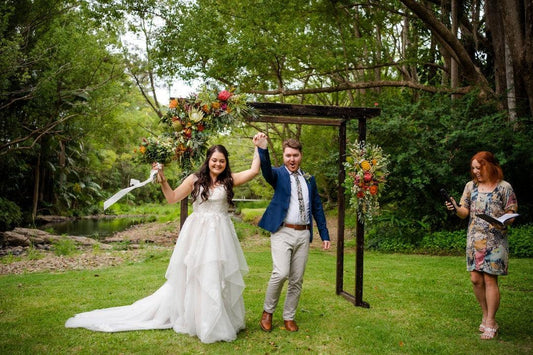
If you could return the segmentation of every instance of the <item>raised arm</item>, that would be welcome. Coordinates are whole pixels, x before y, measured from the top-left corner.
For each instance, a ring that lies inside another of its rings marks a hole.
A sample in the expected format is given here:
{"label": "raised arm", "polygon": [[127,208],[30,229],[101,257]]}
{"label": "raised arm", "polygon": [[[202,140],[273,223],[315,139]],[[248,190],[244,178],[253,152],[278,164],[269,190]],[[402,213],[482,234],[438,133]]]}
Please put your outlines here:
{"label": "raised arm", "polygon": [[259,174],[260,168],[260,162],[257,145],[254,152],[253,160],[249,169],[236,173],[232,174],[234,186],[238,186],[243,184],[251,180]]}
{"label": "raised arm", "polygon": [[195,182],[197,178],[194,174],[189,175],[178,187],[173,190],[170,186],[164,174],[163,167],[162,165],[158,171],[158,175],[161,186],[162,191],[168,203],[171,204],[177,203],[185,198],[192,192]]}

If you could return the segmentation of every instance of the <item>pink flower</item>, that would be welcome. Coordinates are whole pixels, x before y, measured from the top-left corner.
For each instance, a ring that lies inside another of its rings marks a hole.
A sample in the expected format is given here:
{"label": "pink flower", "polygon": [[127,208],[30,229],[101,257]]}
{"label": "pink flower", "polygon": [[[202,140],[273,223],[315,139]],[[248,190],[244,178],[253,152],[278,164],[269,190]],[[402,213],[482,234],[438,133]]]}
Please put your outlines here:
{"label": "pink flower", "polygon": [[218,95],[218,99],[222,101],[227,101],[232,95],[232,93],[226,90],[222,90]]}
{"label": "pink flower", "polygon": [[364,171],[363,178],[365,182],[370,182],[372,179],[372,174],[370,172],[366,171],[365,173]]}

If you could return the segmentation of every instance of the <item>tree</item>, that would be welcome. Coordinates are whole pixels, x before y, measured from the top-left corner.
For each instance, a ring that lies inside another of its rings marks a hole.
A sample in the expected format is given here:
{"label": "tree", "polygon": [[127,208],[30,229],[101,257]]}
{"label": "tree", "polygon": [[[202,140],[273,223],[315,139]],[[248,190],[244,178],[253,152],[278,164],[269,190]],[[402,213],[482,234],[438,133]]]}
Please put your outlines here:
{"label": "tree", "polygon": [[[478,89],[483,98],[493,100],[507,92],[509,85],[502,85],[503,75],[498,77],[499,91],[495,91],[494,70],[502,71],[501,63],[495,67],[492,60],[497,58],[502,41],[493,44],[490,35],[489,19],[496,17],[504,30],[504,39],[509,48],[516,90],[526,94],[519,98],[518,117],[531,116],[529,92],[531,65],[531,34],[527,26],[531,11],[527,1],[510,1],[506,2],[484,1],[463,2],[458,0],[421,2],[413,0],[308,2],[299,0],[254,2],[229,0],[222,3],[212,0],[200,0],[195,2],[177,1],[168,2],[159,12],[165,21],[156,45],[159,52],[156,58],[160,75],[176,75],[189,79],[196,78],[211,79],[230,85],[238,85],[242,90],[259,95],[277,96],[280,102],[296,95],[301,102],[312,95],[332,98],[331,93],[346,92],[344,104],[358,104],[385,88],[410,88],[415,92],[462,94]],[[506,11],[494,11],[496,2],[500,7],[507,3]],[[453,82],[445,81],[453,71]]]}
{"label": "tree", "polygon": [[[487,54],[496,57],[493,75],[497,78],[495,85],[491,86],[488,79],[483,73],[480,67],[474,63],[474,59],[454,32],[438,20],[434,13],[422,3],[415,0],[401,0],[430,30],[443,47],[447,50],[458,63],[462,73],[468,84],[481,88],[483,95],[492,95],[496,86],[499,95],[506,91],[518,98],[518,107],[509,107],[513,118],[515,108],[519,116],[533,115],[533,79],[532,75],[533,63],[533,32],[530,25],[533,21],[533,6],[530,1],[508,0],[504,1],[486,0],[484,10],[487,20],[487,32],[491,35],[491,39],[481,32],[471,33],[478,38],[483,38],[488,41]],[[468,13],[480,14],[480,11],[470,11],[465,5],[460,18],[467,18]],[[477,23],[482,22],[480,18],[473,18]],[[479,2],[472,2],[472,6],[476,6]],[[509,73],[505,77],[503,73]],[[452,4],[457,2],[452,0]]]}
{"label": "tree", "polygon": [[2,38],[2,49],[8,51],[12,60],[11,69],[2,73],[0,104],[3,119],[0,140],[0,155],[2,159],[2,178],[7,184],[2,186],[2,194],[25,209],[30,203],[33,219],[40,208],[54,209],[69,206],[83,190],[91,196],[98,190],[87,175],[78,170],[77,166],[85,161],[83,137],[90,126],[106,119],[127,87],[119,55],[112,54],[106,47],[113,44],[113,37],[103,30],[97,31],[97,24],[86,17],[82,6],[75,6],[77,2],[40,0],[36,1],[17,1],[4,3]]}

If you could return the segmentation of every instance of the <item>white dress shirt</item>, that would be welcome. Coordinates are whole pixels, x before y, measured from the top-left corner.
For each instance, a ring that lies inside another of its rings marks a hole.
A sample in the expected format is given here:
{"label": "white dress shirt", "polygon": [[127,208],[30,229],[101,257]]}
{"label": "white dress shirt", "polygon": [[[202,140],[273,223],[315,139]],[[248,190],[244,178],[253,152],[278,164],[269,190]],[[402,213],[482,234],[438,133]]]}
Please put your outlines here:
{"label": "white dress shirt", "polygon": [[297,171],[302,190],[306,215],[306,220],[301,222],[300,218],[298,198],[297,187],[295,176],[287,169],[290,175],[291,189],[291,194],[290,201],[286,217],[284,222],[286,223],[300,225],[305,225],[309,224],[309,193],[307,183],[300,170]]}

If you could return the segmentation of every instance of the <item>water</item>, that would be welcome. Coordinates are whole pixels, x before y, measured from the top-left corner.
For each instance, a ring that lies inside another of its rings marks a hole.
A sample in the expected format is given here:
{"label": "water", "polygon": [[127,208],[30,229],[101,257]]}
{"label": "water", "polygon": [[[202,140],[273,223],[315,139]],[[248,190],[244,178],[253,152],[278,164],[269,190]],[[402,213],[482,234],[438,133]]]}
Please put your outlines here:
{"label": "water", "polygon": [[83,236],[98,239],[102,239],[112,235],[117,232],[125,230],[131,226],[136,224],[140,224],[148,221],[148,219],[144,217],[137,217],[133,218],[107,218],[99,219],[85,218],[56,223],[51,223],[38,227],[41,229],[57,235]]}

